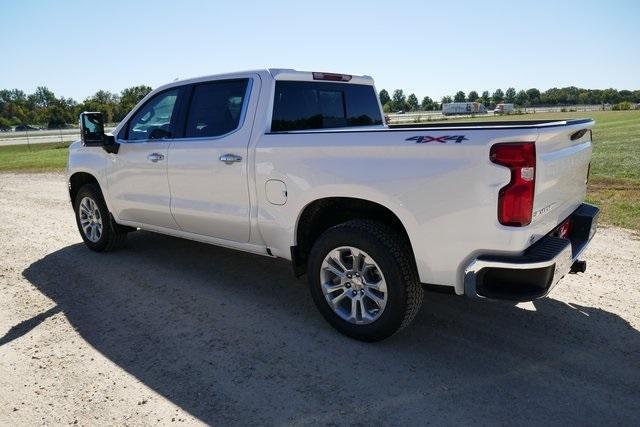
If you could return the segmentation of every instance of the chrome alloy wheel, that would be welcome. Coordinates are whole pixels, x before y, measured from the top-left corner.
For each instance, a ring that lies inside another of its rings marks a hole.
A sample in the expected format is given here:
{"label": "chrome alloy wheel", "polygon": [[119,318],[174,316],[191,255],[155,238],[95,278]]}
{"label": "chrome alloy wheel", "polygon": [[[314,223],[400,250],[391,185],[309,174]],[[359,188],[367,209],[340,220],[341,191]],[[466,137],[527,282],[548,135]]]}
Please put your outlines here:
{"label": "chrome alloy wheel", "polygon": [[95,243],[99,241],[102,235],[103,229],[103,224],[99,209],[96,202],[91,197],[84,197],[79,204],[79,209],[78,213],[81,227],[85,235],[91,242]]}
{"label": "chrome alloy wheel", "polygon": [[327,302],[334,312],[344,320],[354,324],[362,325],[374,322],[382,315],[388,300],[387,288],[384,276],[377,263],[367,254],[362,250],[349,246],[337,248],[328,253],[322,264],[320,272],[320,280],[323,293]]}

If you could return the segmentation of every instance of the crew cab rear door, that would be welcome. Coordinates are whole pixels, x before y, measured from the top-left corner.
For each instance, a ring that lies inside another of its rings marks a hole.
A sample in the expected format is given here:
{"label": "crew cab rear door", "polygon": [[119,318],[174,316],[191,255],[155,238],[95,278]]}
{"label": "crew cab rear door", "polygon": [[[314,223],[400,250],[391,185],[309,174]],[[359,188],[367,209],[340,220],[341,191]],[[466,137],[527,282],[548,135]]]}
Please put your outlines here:
{"label": "crew cab rear door", "polygon": [[248,242],[250,235],[250,205],[248,185],[248,149],[252,128],[252,122],[255,112],[260,85],[259,76],[249,73],[226,78],[205,81],[191,85],[183,122],[182,137],[173,140],[169,148],[168,177],[171,194],[171,213],[182,230],[191,233],[238,242]]}

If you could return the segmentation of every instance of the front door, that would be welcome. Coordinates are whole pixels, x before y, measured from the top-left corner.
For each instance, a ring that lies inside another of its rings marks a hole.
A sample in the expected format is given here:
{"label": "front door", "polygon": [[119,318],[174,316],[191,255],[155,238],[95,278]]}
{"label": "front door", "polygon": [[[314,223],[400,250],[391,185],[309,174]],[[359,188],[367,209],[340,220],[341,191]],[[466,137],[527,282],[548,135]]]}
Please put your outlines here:
{"label": "front door", "polygon": [[119,152],[112,157],[112,163],[108,177],[110,198],[115,212],[120,220],[128,221],[160,227],[178,229],[177,225],[170,212],[170,195],[167,172],[169,145],[175,135],[175,124],[177,107],[182,89],[174,88],[157,94],[147,102],[137,111],[118,135]]}
{"label": "front door", "polygon": [[183,137],[172,141],[169,151],[168,174],[171,193],[171,211],[179,227],[186,232],[238,242],[248,242],[250,235],[250,206],[248,184],[248,146],[251,135],[252,119],[256,107],[259,84],[257,76],[249,75],[239,78],[209,81],[192,85],[189,105],[186,112]]}

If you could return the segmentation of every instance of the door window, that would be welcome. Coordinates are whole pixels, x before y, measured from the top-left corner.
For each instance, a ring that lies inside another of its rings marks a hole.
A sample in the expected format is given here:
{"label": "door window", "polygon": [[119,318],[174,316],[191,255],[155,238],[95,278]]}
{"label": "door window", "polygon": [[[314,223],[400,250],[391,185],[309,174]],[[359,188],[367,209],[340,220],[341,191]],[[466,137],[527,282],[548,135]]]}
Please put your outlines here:
{"label": "door window", "polygon": [[247,91],[248,79],[237,79],[211,82],[199,84],[194,87],[186,122],[185,137],[189,138],[200,137],[214,137],[226,134],[238,128]]}
{"label": "door window", "polygon": [[174,132],[173,118],[177,103],[179,88],[159,93],[154,97],[135,113],[129,123],[127,136],[127,140],[149,140],[175,137]]}

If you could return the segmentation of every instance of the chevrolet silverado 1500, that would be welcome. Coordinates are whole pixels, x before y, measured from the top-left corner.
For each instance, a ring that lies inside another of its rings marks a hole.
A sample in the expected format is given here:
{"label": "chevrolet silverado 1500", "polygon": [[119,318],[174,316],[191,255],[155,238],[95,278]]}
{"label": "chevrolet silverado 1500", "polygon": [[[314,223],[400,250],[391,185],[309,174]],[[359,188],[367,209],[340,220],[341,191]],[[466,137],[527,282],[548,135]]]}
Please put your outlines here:
{"label": "chevrolet silverado 1500", "polygon": [[525,301],[544,297],[566,273],[583,271],[586,263],[577,259],[595,233],[598,208],[584,203],[592,147],[590,119],[442,124],[387,127],[371,77],[272,69],[211,76],[170,83],[149,93],[109,135],[105,135],[100,113],[81,113],[81,139],[70,146],[68,166],[69,191],[81,237],[93,251],[108,251],[122,246],[128,232],[143,229],[291,261],[296,275],[307,275],[313,301],[327,321],[341,332],[360,340],[375,341],[389,336],[410,323],[422,303],[424,285],[439,286],[474,299]]}

